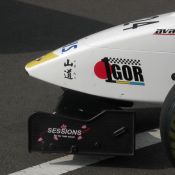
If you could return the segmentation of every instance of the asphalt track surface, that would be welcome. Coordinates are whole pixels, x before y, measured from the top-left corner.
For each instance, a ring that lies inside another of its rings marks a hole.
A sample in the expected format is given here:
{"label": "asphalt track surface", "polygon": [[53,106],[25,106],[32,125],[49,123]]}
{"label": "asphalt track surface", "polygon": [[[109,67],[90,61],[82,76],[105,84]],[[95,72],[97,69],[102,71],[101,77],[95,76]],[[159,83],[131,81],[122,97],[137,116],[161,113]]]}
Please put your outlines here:
{"label": "asphalt track surface", "polygon": [[[52,112],[57,104],[59,97],[62,92],[60,88],[32,78],[28,77],[24,71],[24,67],[27,62],[32,59],[40,56],[67,43],[90,34],[107,28],[116,25],[132,20],[157,14],[173,11],[175,8],[175,1],[171,0],[125,0],[121,1],[117,0],[76,0],[72,1],[68,0],[23,0],[17,1],[13,0],[9,1],[5,0],[0,2],[0,94],[0,175],[4,175],[48,161],[63,156],[63,154],[45,154],[35,153],[29,154],[27,148],[27,126],[28,116],[37,111],[41,111]],[[135,157],[116,157],[73,171],[66,173],[71,175],[82,174],[88,175],[99,174],[103,175],[124,174],[128,175],[133,174],[147,174],[155,175],[159,174],[166,175],[175,174],[175,170],[167,159],[165,152],[161,144],[156,144],[137,151]],[[143,127],[150,127],[151,123],[147,121]],[[158,117],[159,109],[151,116]],[[154,113],[152,108],[149,112]]]}

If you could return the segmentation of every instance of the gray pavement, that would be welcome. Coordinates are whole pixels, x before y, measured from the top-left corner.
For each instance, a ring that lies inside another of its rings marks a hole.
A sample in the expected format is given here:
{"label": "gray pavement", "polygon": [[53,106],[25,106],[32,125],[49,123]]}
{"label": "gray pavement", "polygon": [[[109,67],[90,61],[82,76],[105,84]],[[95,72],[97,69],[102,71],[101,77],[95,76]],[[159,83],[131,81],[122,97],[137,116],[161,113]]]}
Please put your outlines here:
{"label": "gray pavement", "polygon": [[[3,175],[13,172],[62,156],[62,154],[51,154],[53,155],[35,153],[29,154],[27,148],[28,141],[27,138],[27,124],[28,118],[34,111],[44,111],[49,112],[53,111],[57,103],[59,97],[62,92],[60,88],[40,81],[27,76],[24,69],[25,64],[30,60],[72,41],[90,34],[127,21],[139,18],[171,11],[175,10],[175,1],[171,0],[125,0],[121,1],[113,0],[76,0],[72,1],[68,0],[23,0],[17,1],[13,0],[9,1],[0,1],[0,19],[1,23],[0,28],[0,116],[0,174]],[[137,151],[135,157],[116,157],[91,166],[86,167],[72,172],[66,174],[125,174],[146,174],[174,174],[175,172],[168,160],[161,144],[159,144]]]}

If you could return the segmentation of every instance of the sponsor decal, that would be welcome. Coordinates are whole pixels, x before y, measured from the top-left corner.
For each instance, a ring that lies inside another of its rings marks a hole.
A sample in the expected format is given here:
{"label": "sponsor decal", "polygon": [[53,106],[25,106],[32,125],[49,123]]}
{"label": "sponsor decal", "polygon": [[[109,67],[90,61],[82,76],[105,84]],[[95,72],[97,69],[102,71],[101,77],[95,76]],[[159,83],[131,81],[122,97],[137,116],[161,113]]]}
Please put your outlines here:
{"label": "sponsor decal", "polygon": [[69,79],[69,80],[76,79],[76,74],[75,70],[76,66],[76,61],[75,60],[71,61],[69,60],[71,59],[67,59],[64,63],[64,78]]}
{"label": "sponsor decal", "polygon": [[88,134],[91,130],[92,129],[85,124],[79,126],[81,127],[75,128],[71,128],[66,124],[64,123],[54,128],[47,128],[47,130],[41,133],[40,134],[38,138],[36,139],[37,143],[42,144],[47,140],[49,139],[51,142],[51,140],[56,141],[60,141],[62,139],[77,139],[75,140],[80,141],[86,136],[84,135]]}
{"label": "sponsor decal", "polygon": [[63,46],[61,50],[62,54],[69,51],[73,49],[76,49],[78,46],[78,41],[74,41],[76,42],[73,42],[64,46]]}
{"label": "sponsor decal", "polygon": [[106,57],[102,59],[100,60],[102,61],[97,62],[94,67],[94,72],[97,77],[101,79],[105,80],[105,82],[110,83],[125,84],[130,85],[143,86],[145,85],[142,71],[141,62],[139,59],[128,59],[118,58]]}
{"label": "sponsor decal", "polygon": [[48,129],[41,133],[40,133],[36,140],[38,142],[36,143],[42,144],[47,140],[60,141],[62,139],[77,139],[75,140],[80,141],[86,136],[84,135],[88,134],[91,130],[92,129],[85,124],[78,126],[80,127],[75,128],[71,128],[66,124],[64,123],[54,128],[46,128]]}
{"label": "sponsor decal", "polygon": [[157,29],[155,33],[153,34],[156,35],[175,35],[175,29]]}
{"label": "sponsor decal", "polygon": [[148,25],[154,24],[159,22],[159,21],[155,19],[159,17],[160,16],[153,16],[151,17],[142,19],[129,22],[130,23],[125,23],[124,26],[124,30],[123,28],[124,32],[126,30],[132,29],[136,29],[140,27],[142,27]]}
{"label": "sponsor decal", "polygon": [[[43,133],[38,137],[37,142],[39,143],[43,143],[44,141],[45,135],[51,135],[52,140],[57,141],[58,141],[63,138],[66,139],[75,139],[79,141],[83,139],[85,135],[89,133],[91,129],[86,125],[84,124],[79,127],[81,128],[71,128],[67,126],[69,125],[63,124],[60,125],[56,128],[48,128],[46,132],[45,131],[43,135]],[[46,138],[47,140],[47,137]]]}

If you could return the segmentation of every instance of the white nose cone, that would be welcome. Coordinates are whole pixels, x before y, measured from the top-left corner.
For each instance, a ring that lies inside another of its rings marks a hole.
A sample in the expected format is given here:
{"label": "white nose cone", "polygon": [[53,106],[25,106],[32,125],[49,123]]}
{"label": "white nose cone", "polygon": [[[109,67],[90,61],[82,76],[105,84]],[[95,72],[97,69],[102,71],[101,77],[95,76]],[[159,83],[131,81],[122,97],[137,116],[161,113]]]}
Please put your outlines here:
{"label": "white nose cone", "polygon": [[171,76],[174,72],[175,59],[175,18],[174,13],[163,15],[159,15],[143,19],[130,22],[92,35],[64,46],[46,55],[27,64],[25,68],[29,75],[47,82],[66,88],[94,95],[115,99],[136,101],[159,102],[163,102],[170,88],[173,86],[174,82],[171,78]]}

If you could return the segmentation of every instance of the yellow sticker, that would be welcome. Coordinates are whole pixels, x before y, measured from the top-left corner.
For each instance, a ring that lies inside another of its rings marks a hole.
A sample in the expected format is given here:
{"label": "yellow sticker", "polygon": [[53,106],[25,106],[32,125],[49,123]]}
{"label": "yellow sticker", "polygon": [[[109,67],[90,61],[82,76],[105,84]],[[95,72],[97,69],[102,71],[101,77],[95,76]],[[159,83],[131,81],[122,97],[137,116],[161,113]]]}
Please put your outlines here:
{"label": "yellow sticker", "polygon": [[55,58],[59,56],[57,55],[52,52],[49,53],[45,55],[30,62],[26,65],[26,68],[30,68],[40,64],[47,61]]}
{"label": "yellow sticker", "polygon": [[116,81],[116,83],[121,84],[129,84],[129,82],[127,81]]}

